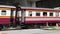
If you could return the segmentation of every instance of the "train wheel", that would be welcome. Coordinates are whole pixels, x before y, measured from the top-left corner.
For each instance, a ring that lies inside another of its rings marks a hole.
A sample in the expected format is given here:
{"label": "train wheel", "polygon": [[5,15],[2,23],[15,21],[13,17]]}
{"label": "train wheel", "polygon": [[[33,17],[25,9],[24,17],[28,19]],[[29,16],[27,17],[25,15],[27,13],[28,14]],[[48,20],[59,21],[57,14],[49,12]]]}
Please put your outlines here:
{"label": "train wheel", "polygon": [[0,30],[4,29],[3,28],[3,25],[0,25]]}

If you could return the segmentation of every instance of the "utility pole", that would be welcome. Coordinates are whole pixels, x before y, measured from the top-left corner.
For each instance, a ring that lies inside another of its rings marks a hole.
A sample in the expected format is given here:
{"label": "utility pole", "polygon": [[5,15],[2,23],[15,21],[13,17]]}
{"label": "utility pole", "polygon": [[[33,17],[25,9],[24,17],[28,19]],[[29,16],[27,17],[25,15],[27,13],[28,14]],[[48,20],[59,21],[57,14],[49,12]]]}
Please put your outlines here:
{"label": "utility pole", "polygon": [[21,8],[20,9],[19,3],[16,3],[12,4],[16,7],[15,18],[15,26],[20,25],[19,19],[18,16],[18,12],[19,12]]}
{"label": "utility pole", "polygon": [[[20,9],[22,8],[18,5],[21,5],[18,3],[14,3],[14,5],[16,8],[15,16],[16,20],[15,18],[15,24],[16,26],[19,25],[21,26],[21,29],[25,29],[25,10],[24,9]],[[21,18],[18,18],[19,13],[17,12],[21,11]],[[20,21],[18,20],[21,19]]]}
{"label": "utility pole", "polygon": [[21,8],[20,9],[19,3],[17,6],[16,4],[16,9],[15,16],[16,20],[15,18],[16,24],[16,25],[20,25],[19,18],[18,14],[19,16],[18,12],[19,12]]}

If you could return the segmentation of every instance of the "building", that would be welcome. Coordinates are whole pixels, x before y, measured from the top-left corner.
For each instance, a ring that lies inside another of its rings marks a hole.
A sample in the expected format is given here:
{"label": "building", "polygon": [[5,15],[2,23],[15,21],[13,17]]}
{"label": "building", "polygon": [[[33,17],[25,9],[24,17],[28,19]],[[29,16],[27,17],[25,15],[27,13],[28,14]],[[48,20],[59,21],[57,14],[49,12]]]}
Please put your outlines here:
{"label": "building", "polygon": [[[36,2],[41,0],[26,0],[22,1],[24,0],[19,0],[21,5],[21,6],[30,7],[36,7]],[[16,0],[16,1],[17,1],[18,0]]]}

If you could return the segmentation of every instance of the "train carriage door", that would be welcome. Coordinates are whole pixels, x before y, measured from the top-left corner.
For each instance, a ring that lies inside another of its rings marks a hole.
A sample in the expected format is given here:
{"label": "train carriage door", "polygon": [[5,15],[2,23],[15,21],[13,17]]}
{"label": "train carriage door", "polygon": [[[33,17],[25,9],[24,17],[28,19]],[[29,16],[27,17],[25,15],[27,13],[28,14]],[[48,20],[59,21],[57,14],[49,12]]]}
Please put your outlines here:
{"label": "train carriage door", "polygon": [[10,18],[10,26],[13,26],[13,22],[14,18],[13,20],[14,15],[14,11],[12,7],[11,9]]}

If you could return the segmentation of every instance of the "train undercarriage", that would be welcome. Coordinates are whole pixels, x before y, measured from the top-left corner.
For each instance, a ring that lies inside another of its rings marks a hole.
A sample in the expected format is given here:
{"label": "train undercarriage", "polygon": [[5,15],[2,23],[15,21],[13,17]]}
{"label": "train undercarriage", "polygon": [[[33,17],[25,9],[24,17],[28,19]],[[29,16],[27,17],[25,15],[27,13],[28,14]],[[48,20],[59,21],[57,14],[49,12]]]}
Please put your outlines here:
{"label": "train undercarriage", "polygon": [[[0,24],[0,30],[2,30],[2,29],[7,29],[11,27],[13,28],[19,29],[20,28],[20,29],[35,29],[35,28],[48,28],[48,27],[55,27],[55,26],[57,27],[60,26],[59,24],[60,24],[60,23],[31,23],[31,24],[25,24],[25,23],[24,24],[20,24],[21,25],[17,24],[17,26],[14,24],[14,25],[4,25],[4,24]],[[17,28],[18,27],[18,28]]]}

